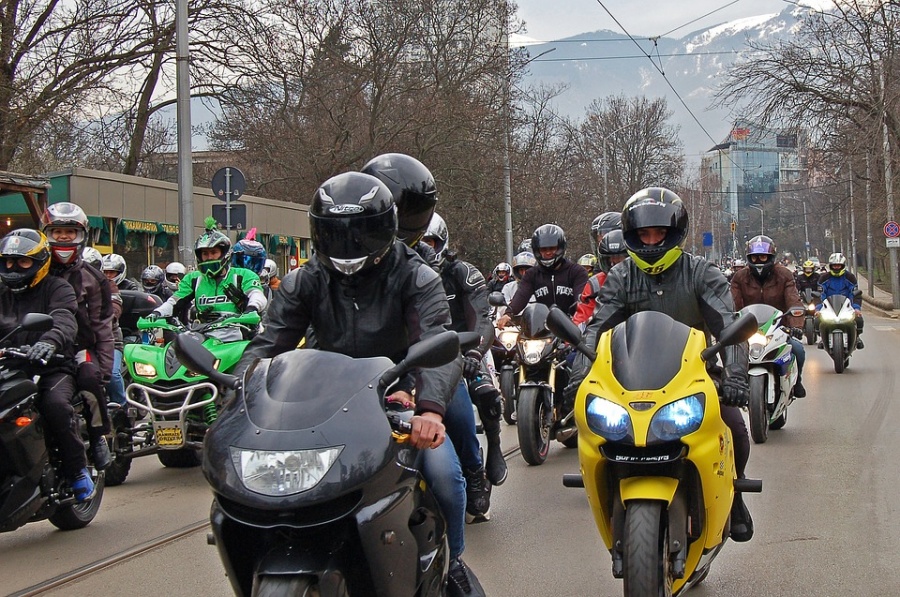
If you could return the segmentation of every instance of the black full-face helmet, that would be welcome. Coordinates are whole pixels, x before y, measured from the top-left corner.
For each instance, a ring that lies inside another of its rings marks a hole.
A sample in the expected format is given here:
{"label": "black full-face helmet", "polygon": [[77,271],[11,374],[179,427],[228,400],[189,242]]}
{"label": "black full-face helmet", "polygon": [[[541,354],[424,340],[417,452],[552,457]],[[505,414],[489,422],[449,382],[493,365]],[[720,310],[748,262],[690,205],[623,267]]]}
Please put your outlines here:
{"label": "black full-face helmet", "polygon": [[[545,224],[540,226],[534,231],[531,242],[532,253],[537,261],[543,266],[547,268],[555,268],[565,256],[566,247],[567,243],[564,231],[560,226],[553,224]],[[542,258],[541,249],[556,248],[554,255],[548,259]]]}
{"label": "black full-face helmet", "polygon": [[371,270],[381,262],[390,249],[396,237],[397,227],[397,217],[393,198],[387,186],[376,177],[358,172],[348,172],[334,176],[323,183],[317,190],[309,209],[310,228],[312,244],[318,258],[325,267],[335,272],[348,276]]}
{"label": "black full-face helmet", "polygon": [[436,207],[437,195],[434,178],[428,168],[418,160],[408,155],[399,153],[386,153],[378,156],[369,161],[361,171],[376,177],[384,183],[392,194],[397,211],[398,225],[397,237],[410,247],[414,247],[426,232]]}
{"label": "black full-face helmet", "polygon": [[625,245],[622,230],[615,229],[605,234],[600,242],[598,249],[598,265],[603,272],[608,273],[614,265],[628,257],[627,249]]}
{"label": "black full-face helmet", "polygon": [[[660,274],[676,262],[682,253],[681,245],[685,238],[688,226],[688,214],[680,197],[670,190],[660,187],[650,187],[637,192],[625,204],[622,214],[622,227],[624,243],[635,264],[643,271],[652,275]],[[645,244],[641,239],[638,231],[643,228],[665,228],[665,238],[656,244]]]}
{"label": "black full-face helmet", "polygon": [[604,212],[592,220],[590,231],[591,245],[596,255],[598,251],[599,244],[603,236],[613,230],[621,230],[622,217],[620,212]]}
{"label": "black full-face helmet", "polygon": [[748,265],[755,276],[760,280],[764,280],[775,266],[777,250],[773,241],[770,237],[763,235],[758,235],[748,241],[746,253]]}
{"label": "black full-face helmet", "polygon": [[[47,274],[50,268],[51,252],[50,245],[46,236],[41,232],[31,229],[18,229],[10,232],[0,240],[0,280],[14,293],[19,293],[38,285]],[[27,258],[31,260],[30,267],[22,268],[19,263],[19,258]],[[7,267],[7,260],[12,262],[11,267]]]}

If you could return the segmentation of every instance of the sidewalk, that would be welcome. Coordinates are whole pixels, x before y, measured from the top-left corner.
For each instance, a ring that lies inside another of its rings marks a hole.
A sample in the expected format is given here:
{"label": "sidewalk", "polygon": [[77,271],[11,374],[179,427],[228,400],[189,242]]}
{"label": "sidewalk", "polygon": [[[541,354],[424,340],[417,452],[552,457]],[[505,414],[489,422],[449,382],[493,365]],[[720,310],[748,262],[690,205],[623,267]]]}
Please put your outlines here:
{"label": "sidewalk", "polygon": [[878,286],[874,286],[874,298],[869,296],[869,287],[867,278],[862,275],[858,275],[858,287],[863,293],[862,298],[866,308],[870,309],[876,313],[883,316],[893,318],[898,318],[898,313],[892,309],[893,305],[893,295]]}

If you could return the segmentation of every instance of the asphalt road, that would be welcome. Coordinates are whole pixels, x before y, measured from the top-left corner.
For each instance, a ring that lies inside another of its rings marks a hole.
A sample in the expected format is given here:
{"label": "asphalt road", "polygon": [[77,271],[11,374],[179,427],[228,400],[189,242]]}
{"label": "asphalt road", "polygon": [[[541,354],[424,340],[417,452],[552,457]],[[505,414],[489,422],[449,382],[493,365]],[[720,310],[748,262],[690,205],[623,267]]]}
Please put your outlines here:
{"label": "asphalt road", "polygon": [[[837,376],[826,353],[809,346],[804,380],[809,396],[792,404],[785,429],[771,432],[767,444],[754,445],[747,475],[764,479],[764,493],[746,497],[756,524],[756,537],[747,544],[728,543],[703,586],[689,592],[696,596],[891,596],[900,594],[900,518],[895,496],[900,495],[896,458],[900,451],[900,406],[895,402],[897,366],[900,361],[900,322],[867,314],[866,349],[853,355],[847,372]],[[582,490],[562,488],[561,474],[578,470],[576,452],[556,446],[544,466],[528,467],[518,454],[511,457],[509,481],[494,491],[491,522],[467,527],[466,560],[477,573],[490,596],[621,596],[621,582],[612,578],[609,557],[594,526]],[[107,490],[99,517],[87,529],[63,533],[43,521],[0,536],[0,593],[11,594],[206,519],[211,496],[199,470],[164,469],[153,456],[137,460],[126,484]],[[207,596],[231,594],[214,548],[206,545],[206,529],[199,529],[169,544],[45,593],[51,595]],[[515,428],[504,429],[505,448],[516,445]]]}

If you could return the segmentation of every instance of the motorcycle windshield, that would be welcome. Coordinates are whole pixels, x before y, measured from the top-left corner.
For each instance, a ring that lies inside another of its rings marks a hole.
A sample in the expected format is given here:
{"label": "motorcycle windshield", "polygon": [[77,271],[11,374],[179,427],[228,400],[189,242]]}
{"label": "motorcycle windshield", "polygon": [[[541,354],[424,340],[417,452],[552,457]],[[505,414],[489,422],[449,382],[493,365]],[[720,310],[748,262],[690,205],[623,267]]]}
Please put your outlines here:
{"label": "motorcycle windshield", "polygon": [[764,333],[768,333],[776,319],[782,315],[781,311],[769,305],[763,304],[749,305],[741,309],[740,313],[750,313],[754,315],[759,325],[759,329]]}
{"label": "motorcycle windshield", "polygon": [[612,370],[615,377],[625,390],[631,391],[642,390],[658,390],[667,385],[681,369],[684,351],[690,335],[691,328],[676,321],[667,315],[659,312],[647,311],[634,314],[611,331]]}
{"label": "motorcycle windshield", "polygon": [[339,412],[341,407],[364,389],[371,394],[370,384],[376,384],[379,376],[394,363],[385,357],[355,359],[341,354],[315,350],[303,349],[282,354],[268,361],[262,361],[252,370],[246,381],[244,392],[247,414],[252,423],[262,429],[277,431],[316,428]]}
{"label": "motorcycle windshield", "polygon": [[835,313],[840,313],[845,304],[849,302],[848,298],[842,295],[835,294],[830,296],[826,298],[826,302],[828,302]]}
{"label": "motorcycle windshield", "polygon": [[530,338],[545,338],[551,335],[545,324],[549,313],[549,309],[546,305],[539,303],[529,303],[522,312],[522,332],[525,337]]}

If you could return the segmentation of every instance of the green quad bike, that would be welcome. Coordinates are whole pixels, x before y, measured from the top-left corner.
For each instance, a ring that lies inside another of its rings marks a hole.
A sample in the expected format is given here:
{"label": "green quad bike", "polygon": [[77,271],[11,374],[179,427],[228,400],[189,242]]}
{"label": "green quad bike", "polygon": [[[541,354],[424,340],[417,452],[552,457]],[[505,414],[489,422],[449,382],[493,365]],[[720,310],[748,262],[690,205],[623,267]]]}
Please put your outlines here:
{"label": "green quad bike", "polygon": [[[132,459],[155,453],[165,467],[184,468],[198,466],[202,460],[203,439],[208,428],[216,419],[219,405],[214,400],[222,392],[205,376],[188,371],[176,358],[173,341],[163,344],[129,344],[124,346],[124,359],[131,382],[126,389],[127,407],[113,409],[111,416],[113,431],[111,446],[112,462],[106,473],[106,484],[113,486],[124,483],[130,470]],[[149,320],[141,318],[137,323],[138,330],[159,330],[176,334],[189,334],[216,356],[216,369],[225,373],[231,372],[239,360],[260,322],[259,313],[221,313],[217,320],[183,326],[176,318]],[[223,328],[239,328],[243,339],[224,343],[209,333]]]}

